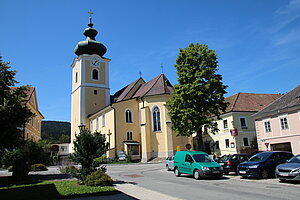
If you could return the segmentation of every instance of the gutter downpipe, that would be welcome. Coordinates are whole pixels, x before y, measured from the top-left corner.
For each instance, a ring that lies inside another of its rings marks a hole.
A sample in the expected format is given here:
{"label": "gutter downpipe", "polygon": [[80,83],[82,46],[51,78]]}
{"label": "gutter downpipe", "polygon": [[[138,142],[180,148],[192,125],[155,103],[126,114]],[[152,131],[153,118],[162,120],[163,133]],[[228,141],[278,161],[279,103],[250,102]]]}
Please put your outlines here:
{"label": "gutter downpipe", "polygon": [[117,133],[116,118],[116,111],[112,104],[110,105],[111,107],[114,111],[114,129],[115,133],[114,138],[115,142],[114,140],[115,144],[115,158],[117,158],[117,136],[116,138]]}

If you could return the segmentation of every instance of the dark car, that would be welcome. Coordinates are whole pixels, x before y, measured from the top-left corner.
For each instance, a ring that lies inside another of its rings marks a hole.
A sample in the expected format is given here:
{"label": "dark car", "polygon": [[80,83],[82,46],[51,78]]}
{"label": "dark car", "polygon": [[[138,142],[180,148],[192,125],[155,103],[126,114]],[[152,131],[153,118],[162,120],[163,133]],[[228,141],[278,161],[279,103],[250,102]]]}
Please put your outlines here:
{"label": "dark car", "polygon": [[224,174],[228,174],[229,172],[233,172],[237,173],[237,167],[240,163],[248,160],[252,155],[250,154],[233,154],[231,155],[225,155],[216,160],[223,168],[224,172]]}
{"label": "dark car", "polygon": [[289,152],[275,151],[269,151],[265,152],[259,153],[251,157],[249,160],[238,165],[238,174],[243,177],[248,177],[263,178],[274,177],[275,173],[275,169],[277,165],[284,163],[292,157],[293,157],[293,154]]}
{"label": "dark car", "polygon": [[283,181],[296,180],[300,181],[300,154],[293,157],[289,160],[288,159],[287,163],[281,164],[276,167],[276,169],[275,173],[277,178],[279,178],[280,181],[285,182]]}

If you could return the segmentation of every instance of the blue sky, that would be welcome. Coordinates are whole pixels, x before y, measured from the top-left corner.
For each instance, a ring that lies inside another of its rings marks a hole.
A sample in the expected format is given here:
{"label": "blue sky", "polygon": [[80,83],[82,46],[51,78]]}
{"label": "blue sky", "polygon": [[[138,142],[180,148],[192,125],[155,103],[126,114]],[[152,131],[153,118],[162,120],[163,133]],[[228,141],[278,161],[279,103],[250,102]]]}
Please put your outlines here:
{"label": "blue sky", "polygon": [[34,0],[0,0],[0,16],[1,20],[0,43],[0,53],[4,61],[11,62],[12,69],[17,71],[16,79],[23,85],[31,85],[37,88],[39,108],[46,120],[70,121],[71,81],[71,63],[76,56],[73,50],[78,42],[85,39],[83,32],[87,26],[89,16],[87,12],[92,9],[94,13],[93,18],[94,27],[99,31],[96,39],[104,44],[108,50],[104,57],[110,58],[110,84],[111,94],[138,78],[141,70],[143,78],[147,81],[162,73],[161,63],[165,74],[173,84],[177,84],[177,75],[174,66],[180,48],[184,48],[191,43],[205,43],[218,54],[219,66],[219,72],[223,77],[223,81],[228,87],[226,97],[238,92],[261,93],[282,93],[287,92],[299,85],[300,59],[300,0],[161,0],[112,0],[108,1],[98,0],[51,0],[46,1]]}

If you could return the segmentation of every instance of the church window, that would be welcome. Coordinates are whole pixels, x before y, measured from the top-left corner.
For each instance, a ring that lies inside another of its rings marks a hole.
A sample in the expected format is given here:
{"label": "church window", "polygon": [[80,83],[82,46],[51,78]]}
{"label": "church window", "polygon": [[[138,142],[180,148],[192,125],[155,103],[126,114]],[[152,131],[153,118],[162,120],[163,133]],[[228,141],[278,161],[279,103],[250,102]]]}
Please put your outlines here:
{"label": "church window", "polygon": [[133,135],[131,131],[128,131],[127,134],[127,140],[133,140]]}
{"label": "church window", "polygon": [[105,127],[105,114],[103,114],[102,117],[102,127]]}
{"label": "church window", "polygon": [[96,119],[96,132],[99,128],[98,118],[98,116]]}
{"label": "church window", "polygon": [[93,132],[93,121],[91,119],[90,124],[90,131]]}
{"label": "church window", "polygon": [[92,79],[95,80],[99,80],[99,73],[98,69],[93,69],[92,72]]}
{"label": "church window", "polygon": [[133,122],[132,118],[132,114],[131,110],[127,109],[125,112],[126,123],[132,123]]}
{"label": "church window", "polygon": [[153,114],[152,112],[153,116],[153,131],[161,131],[161,125],[160,114],[160,110],[156,105],[153,109]]}

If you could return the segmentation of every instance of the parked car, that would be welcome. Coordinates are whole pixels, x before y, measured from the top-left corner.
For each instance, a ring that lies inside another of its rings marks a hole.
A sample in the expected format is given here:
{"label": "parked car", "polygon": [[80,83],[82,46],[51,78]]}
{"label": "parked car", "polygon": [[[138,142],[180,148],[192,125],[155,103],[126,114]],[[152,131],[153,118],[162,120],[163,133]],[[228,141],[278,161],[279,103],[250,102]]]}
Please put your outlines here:
{"label": "parked car", "polygon": [[282,163],[284,163],[293,156],[293,154],[289,152],[275,151],[266,151],[268,152],[263,152],[256,154],[249,159],[249,160],[238,165],[238,174],[243,177],[253,177],[267,179],[265,178],[273,177],[275,174],[275,170],[276,166]]}
{"label": "parked car", "polygon": [[252,155],[250,154],[234,154],[230,155],[224,155],[215,161],[218,162],[223,168],[223,170],[224,174],[228,174],[229,172],[233,172],[237,173],[237,167],[240,163],[248,160]]}
{"label": "parked car", "polygon": [[199,179],[202,177],[213,177],[218,178],[222,177],[223,173],[223,168],[218,163],[214,161],[209,157],[207,153],[199,151],[179,151],[175,153],[174,162],[174,173],[176,177],[178,177],[182,174],[186,174],[193,175],[195,179]]}
{"label": "parked car", "polygon": [[174,170],[174,156],[169,156],[171,157],[167,157],[166,162],[166,169],[169,171]]}
{"label": "parked car", "polygon": [[126,160],[126,155],[124,151],[118,151],[118,160],[121,161]]}
{"label": "parked car", "polygon": [[296,180],[300,180],[300,154],[293,157],[289,160],[288,159],[287,163],[281,164],[276,167],[275,173],[277,178],[279,178],[280,181],[285,182],[283,181]]}

